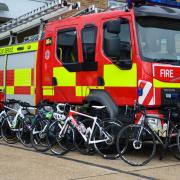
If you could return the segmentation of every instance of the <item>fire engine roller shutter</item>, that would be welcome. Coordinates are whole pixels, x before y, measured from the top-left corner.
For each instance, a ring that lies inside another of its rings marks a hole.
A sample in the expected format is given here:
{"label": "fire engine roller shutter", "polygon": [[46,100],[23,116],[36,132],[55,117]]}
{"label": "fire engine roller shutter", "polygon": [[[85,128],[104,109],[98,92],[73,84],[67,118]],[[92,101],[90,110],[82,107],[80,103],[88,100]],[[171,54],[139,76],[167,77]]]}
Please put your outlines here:
{"label": "fire engine roller shutter", "polygon": [[5,58],[7,57],[3,56],[0,56],[0,88],[2,92],[4,89],[4,76],[5,62]]}
{"label": "fire engine roller shutter", "polygon": [[4,48],[0,48],[0,57],[6,57],[1,55],[9,54],[8,55],[6,77],[7,77],[6,82],[6,95],[7,99],[17,99],[28,102],[33,105],[34,103],[35,105],[35,75],[34,77],[35,70],[36,56],[38,45],[38,43],[30,43],[28,44],[18,45],[6,47]]}

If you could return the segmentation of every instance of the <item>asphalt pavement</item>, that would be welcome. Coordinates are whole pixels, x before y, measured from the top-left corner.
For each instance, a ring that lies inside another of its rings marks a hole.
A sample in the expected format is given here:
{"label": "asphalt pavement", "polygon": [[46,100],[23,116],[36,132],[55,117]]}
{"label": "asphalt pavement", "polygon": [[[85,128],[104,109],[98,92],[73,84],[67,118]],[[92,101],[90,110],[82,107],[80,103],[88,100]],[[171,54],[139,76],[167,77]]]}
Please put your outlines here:
{"label": "asphalt pavement", "polygon": [[97,155],[89,156],[82,155],[77,152],[71,152],[62,157],[58,157],[53,155],[49,152],[43,154],[37,152],[30,148],[26,148],[20,144],[12,144],[14,145],[7,144],[0,140],[0,180],[65,180],[76,180],[80,179],[85,180],[132,180],[156,179],[169,180],[179,180],[180,178],[179,171],[180,173],[180,162],[173,158],[171,155],[167,154],[164,159],[160,161],[158,155],[148,164],[142,167],[133,167],[124,163],[121,159],[111,160],[106,160]]}

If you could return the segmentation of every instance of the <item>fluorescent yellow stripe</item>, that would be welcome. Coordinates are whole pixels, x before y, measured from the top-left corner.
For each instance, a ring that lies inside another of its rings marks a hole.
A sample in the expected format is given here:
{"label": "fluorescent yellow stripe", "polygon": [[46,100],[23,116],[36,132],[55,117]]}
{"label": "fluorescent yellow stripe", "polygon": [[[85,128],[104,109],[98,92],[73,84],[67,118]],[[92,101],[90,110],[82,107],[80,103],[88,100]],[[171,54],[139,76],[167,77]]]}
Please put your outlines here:
{"label": "fluorescent yellow stripe", "polygon": [[90,91],[90,90],[97,89],[95,90],[100,89],[104,89],[104,87],[102,86],[76,86],[76,96],[80,96],[81,98],[81,96],[85,97],[89,95]]}
{"label": "fluorescent yellow stripe", "polygon": [[31,88],[31,93],[30,91],[31,95],[33,95],[35,94],[35,89],[33,85]]}
{"label": "fluorescent yellow stripe", "polygon": [[13,54],[25,52],[36,51],[38,48],[38,42],[34,42],[32,43],[25,44],[10,46],[8,46],[0,48],[0,56],[3,55],[9,54]]}
{"label": "fluorescent yellow stripe", "polygon": [[43,95],[46,96],[53,96],[54,94],[54,87],[52,86],[43,86]]}
{"label": "fluorescent yellow stripe", "polygon": [[112,87],[137,87],[137,68],[136,64],[133,64],[132,69],[128,70],[123,70],[118,67],[114,65],[105,65],[104,68],[104,74],[105,86]]}
{"label": "fluorescent yellow stripe", "polygon": [[14,74],[15,72],[14,77],[14,86],[31,86],[31,74],[32,72],[30,68],[26,68],[28,69],[15,69]]}
{"label": "fluorescent yellow stripe", "polygon": [[75,72],[71,72],[67,71],[64,67],[56,67],[58,68],[54,68],[53,71],[53,77],[56,77],[57,81],[57,86],[75,86],[76,84],[76,74]]}
{"label": "fluorescent yellow stripe", "polygon": [[180,83],[169,83],[160,81],[156,79],[153,79],[153,83],[155,88],[180,88]]}
{"label": "fluorescent yellow stripe", "polygon": [[7,86],[6,89],[6,94],[14,94],[14,86]]}

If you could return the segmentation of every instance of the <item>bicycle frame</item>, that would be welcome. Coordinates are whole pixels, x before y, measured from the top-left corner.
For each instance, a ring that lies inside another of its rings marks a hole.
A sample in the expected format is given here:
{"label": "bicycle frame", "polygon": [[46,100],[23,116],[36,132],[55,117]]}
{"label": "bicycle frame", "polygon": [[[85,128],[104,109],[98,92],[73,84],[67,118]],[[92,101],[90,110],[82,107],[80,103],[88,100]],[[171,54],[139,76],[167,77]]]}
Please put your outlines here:
{"label": "bicycle frame", "polygon": [[144,127],[145,121],[146,119],[150,118],[154,119],[163,120],[167,121],[167,130],[162,133],[166,133],[165,140],[165,144],[160,137],[157,132],[156,132],[150,127],[148,123],[147,124],[148,127],[151,131],[155,137],[164,148],[167,144],[169,135],[170,124],[172,124],[171,120],[170,122],[171,114],[172,113],[169,113],[168,118],[169,119],[158,117],[156,117],[148,115],[145,113],[141,111],[139,112],[143,115],[142,119],[141,124],[140,123],[141,128],[138,134],[138,138],[137,138],[139,142],[141,134]]}
{"label": "bicycle frame", "polygon": [[[91,116],[81,113],[80,113],[76,111],[70,110],[70,111],[67,118],[66,119],[63,126],[62,127],[59,123],[59,126],[61,126],[61,131],[59,133],[59,138],[63,133],[64,132],[65,134],[68,126],[69,121],[75,128],[76,128],[83,138],[85,142],[87,142],[89,144],[99,143],[107,141],[111,138],[108,137],[110,136],[106,131],[105,133],[99,124],[98,125],[97,119],[99,118]],[[85,117],[86,117],[93,120],[93,124],[92,127],[90,127],[86,128],[86,132],[85,134],[81,132],[80,126],[77,122],[75,118],[74,119],[73,115],[79,115]],[[105,134],[105,138],[101,140],[92,140],[92,136],[96,125],[97,126],[101,129],[104,136]],[[87,134],[90,133],[89,137],[87,137]]]}
{"label": "bicycle frame", "polygon": [[[19,120],[18,121],[18,117],[21,117],[23,120],[25,118],[24,113],[23,115],[22,110],[25,108],[21,106],[18,108],[18,110],[11,108],[7,106],[4,106],[5,108],[13,111],[13,113],[14,111],[16,115],[15,116],[12,122],[11,123],[7,117],[7,119],[8,124],[11,129],[15,131],[19,130],[15,128]],[[28,109],[34,109],[36,108],[28,107]],[[7,112],[6,115],[7,116]]]}

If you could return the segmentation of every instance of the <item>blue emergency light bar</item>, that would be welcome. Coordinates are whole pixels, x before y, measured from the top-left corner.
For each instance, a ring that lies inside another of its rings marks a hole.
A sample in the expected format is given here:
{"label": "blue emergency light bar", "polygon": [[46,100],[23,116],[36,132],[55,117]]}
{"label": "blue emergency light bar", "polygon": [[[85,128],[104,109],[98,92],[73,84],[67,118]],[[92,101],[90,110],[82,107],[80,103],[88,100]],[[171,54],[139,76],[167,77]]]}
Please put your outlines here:
{"label": "blue emergency light bar", "polygon": [[167,6],[173,7],[180,8],[180,0],[127,0],[128,4],[131,6],[133,4],[137,5],[150,4],[155,4]]}
{"label": "blue emergency light bar", "polygon": [[178,0],[147,0],[147,2],[152,2],[152,3],[166,5],[166,6],[179,7],[180,9],[180,0],[178,3]]}

